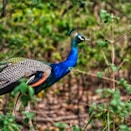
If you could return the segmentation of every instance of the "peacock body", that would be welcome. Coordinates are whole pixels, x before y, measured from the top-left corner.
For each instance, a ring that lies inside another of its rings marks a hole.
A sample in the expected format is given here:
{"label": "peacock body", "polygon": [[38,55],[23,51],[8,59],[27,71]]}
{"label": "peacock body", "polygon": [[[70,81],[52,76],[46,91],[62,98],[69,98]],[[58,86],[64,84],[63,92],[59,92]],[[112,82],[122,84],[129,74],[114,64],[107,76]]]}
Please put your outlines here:
{"label": "peacock body", "polygon": [[71,50],[68,56],[65,61],[58,63],[50,64],[43,62],[20,57],[12,58],[9,60],[5,62],[0,63],[0,71],[1,69],[0,76],[0,95],[10,92],[18,85],[20,84],[20,82],[19,80],[23,78],[27,79],[27,84],[33,87],[34,87],[35,94],[39,93],[42,90],[52,85],[63,77],[68,73],[70,72],[70,68],[75,66],[77,61],[78,55],[78,44],[82,42],[83,41],[87,40],[83,35],[76,33],[71,45]]}

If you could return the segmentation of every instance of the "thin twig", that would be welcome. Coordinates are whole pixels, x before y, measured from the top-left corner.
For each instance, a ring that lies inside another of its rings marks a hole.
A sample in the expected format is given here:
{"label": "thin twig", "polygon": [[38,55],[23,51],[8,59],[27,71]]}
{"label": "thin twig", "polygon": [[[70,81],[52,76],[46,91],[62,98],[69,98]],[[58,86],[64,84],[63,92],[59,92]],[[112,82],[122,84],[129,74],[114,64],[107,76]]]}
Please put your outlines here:
{"label": "thin twig", "polygon": [[125,31],[122,35],[118,36],[119,37],[115,39],[113,43],[113,44],[120,40],[125,36],[130,34],[131,30],[130,32],[130,29],[126,29],[126,33]]}
{"label": "thin twig", "polygon": [[[98,77],[96,73],[87,72],[77,69],[72,68],[71,71],[80,73],[88,75],[95,77],[97,77],[98,79]],[[112,78],[109,78],[105,76],[103,76],[100,78],[106,80],[117,83],[119,81]],[[127,85],[131,87],[130,83],[129,85],[128,83]]]}
{"label": "thin twig", "polygon": [[[112,65],[116,65],[114,64],[115,62],[115,50],[114,45],[115,44],[111,43],[112,53]],[[112,79],[115,80],[115,73],[116,72],[112,71]],[[113,83],[112,84],[112,88],[115,89],[115,83],[116,82],[112,81]]]}
{"label": "thin twig", "polygon": [[103,50],[102,51],[102,52],[106,65],[110,65],[109,64],[108,60]]}
{"label": "thin twig", "polygon": [[87,127],[90,123],[92,119],[94,116],[93,112],[92,114],[88,121],[85,125],[83,129],[83,131],[86,131]]}
{"label": "thin twig", "polygon": [[107,117],[108,129],[108,131],[110,131],[110,124],[109,113],[111,112],[108,112]]}
{"label": "thin twig", "polygon": [[124,65],[126,61],[124,60],[119,64],[118,69],[118,70],[122,67],[123,63]]}
{"label": "thin twig", "polygon": [[[111,44],[111,53],[112,61],[112,65],[115,65],[115,53],[114,40],[114,31],[113,30],[114,26],[114,22],[112,18],[111,31],[111,42],[110,40]],[[112,79],[115,80],[115,72],[113,70],[112,75]],[[115,83],[116,82],[112,81],[112,88],[115,89]],[[113,19],[113,15],[112,13],[112,17]]]}
{"label": "thin twig", "polygon": [[[83,70],[75,69],[74,68],[70,70],[72,70],[72,71],[84,74],[89,75],[94,77],[98,77],[99,76],[95,73],[82,71]],[[107,76],[102,76],[101,79],[108,80],[109,81],[116,82],[117,84],[118,81],[111,78],[105,77]]]}
{"label": "thin twig", "polygon": [[108,127],[108,125],[106,125],[103,129],[102,131],[105,131]]}

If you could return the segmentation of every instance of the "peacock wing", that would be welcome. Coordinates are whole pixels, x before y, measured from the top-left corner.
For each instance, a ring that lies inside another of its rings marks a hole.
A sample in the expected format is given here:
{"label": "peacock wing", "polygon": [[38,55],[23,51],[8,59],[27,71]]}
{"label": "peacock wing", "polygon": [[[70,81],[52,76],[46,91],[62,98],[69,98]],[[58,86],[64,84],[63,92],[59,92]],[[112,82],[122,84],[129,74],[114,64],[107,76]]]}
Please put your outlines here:
{"label": "peacock wing", "polygon": [[0,62],[0,72],[9,65],[8,64],[7,62]]}
{"label": "peacock wing", "polygon": [[19,57],[13,57],[15,58],[11,58],[5,61],[0,62],[0,72],[10,65],[15,64],[26,59],[27,58]]}
{"label": "peacock wing", "polygon": [[[43,74],[42,81],[39,81],[39,83],[41,83],[45,81],[49,76],[51,72],[51,67],[48,65],[44,64],[41,62],[36,60],[24,59],[16,63],[13,63],[11,62],[7,64],[6,65],[0,73],[0,92],[2,92],[2,88],[3,89],[7,87],[9,88],[9,84],[10,86],[13,82],[14,83],[22,78],[24,78],[28,79],[28,82],[31,83],[34,74],[38,72],[38,71],[43,72]],[[37,86],[39,84],[37,82],[37,85],[34,85],[34,84],[33,82],[33,87]]]}

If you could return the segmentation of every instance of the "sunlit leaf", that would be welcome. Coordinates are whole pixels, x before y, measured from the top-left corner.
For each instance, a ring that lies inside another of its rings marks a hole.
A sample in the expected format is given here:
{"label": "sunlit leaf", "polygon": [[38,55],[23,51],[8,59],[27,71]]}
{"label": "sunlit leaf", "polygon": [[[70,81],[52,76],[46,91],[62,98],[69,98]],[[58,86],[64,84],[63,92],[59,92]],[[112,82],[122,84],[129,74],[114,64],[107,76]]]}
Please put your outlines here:
{"label": "sunlit leaf", "polygon": [[103,75],[102,72],[97,72],[97,76],[98,78],[102,78]]}
{"label": "sunlit leaf", "polygon": [[68,126],[66,123],[58,122],[53,124],[55,125],[55,126],[59,128],[67,128]]}

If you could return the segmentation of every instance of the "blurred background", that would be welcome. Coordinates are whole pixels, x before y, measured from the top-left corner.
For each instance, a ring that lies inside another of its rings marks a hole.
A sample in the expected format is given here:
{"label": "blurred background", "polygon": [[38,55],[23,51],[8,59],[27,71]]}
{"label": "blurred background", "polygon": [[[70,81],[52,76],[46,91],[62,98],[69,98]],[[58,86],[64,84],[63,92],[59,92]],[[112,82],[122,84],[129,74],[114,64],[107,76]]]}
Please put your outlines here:
{"label": "blurred background", "polygon": [[[79,47],[79,56],[77,66],[65,77],[46,91],[35,97],[39,98],[32,104],[31,111],[35,113],[34,121],[35,129],[39,131],[50,130],[58,131],[61,124],[65,122],[66,130],[71,131],[69,127],[76,126],[72,129],[79,129],[76,127],[80,127],[84,130],[97,131],[95,130],[104,131],[114,131],[126,129],[131,126],[131,122],[130,117],[131,113],[127,110],[126,118],[119,114],[122,110],[126,110],[126,105],[122,107],[116,104],[110,109],[115,113],[110,115],[110,122],[106,119],[109,112],[107,106],[111,105],[110,101],[115,99],[113,95],[116,93],[121,101],[130,103],[130,99],[131,87],[127,88],[116,84],[116,79],[120,82],[126,81],[130,86],[131,82],[131,4],[130,0],[58,0],[20,0],[22,1],[14,0],[0,0],[0,61],[5,61],[13,57],[24,57],[43,61],[51,63],[56,63],[65,60],[70,50],[71,37],[66,34],[70,29],[74,28],[92,40],[89,42],[83,42]],[[0,105],[1,113],[10,111],[13,101],[9,94],[0,96]],[[111,92],[113,88],[118,88],[119,92],[112,93]],[[28,130],[27,126],[23,124],[23,131]],[[121,109],[115,112],[114,108],[119,106]],[[105,90],[103,89],[112,89],[109,91]],[[92,109],[95,114],[91,113]],[[108,127],[106,123],[110,123]],[[131,109],[131,104],[128,108]],[[104,98],[102,94],[105,94]],[[53,124],[57,122],[57,124]],[[80,130],[73,130],[78,131]]]}

